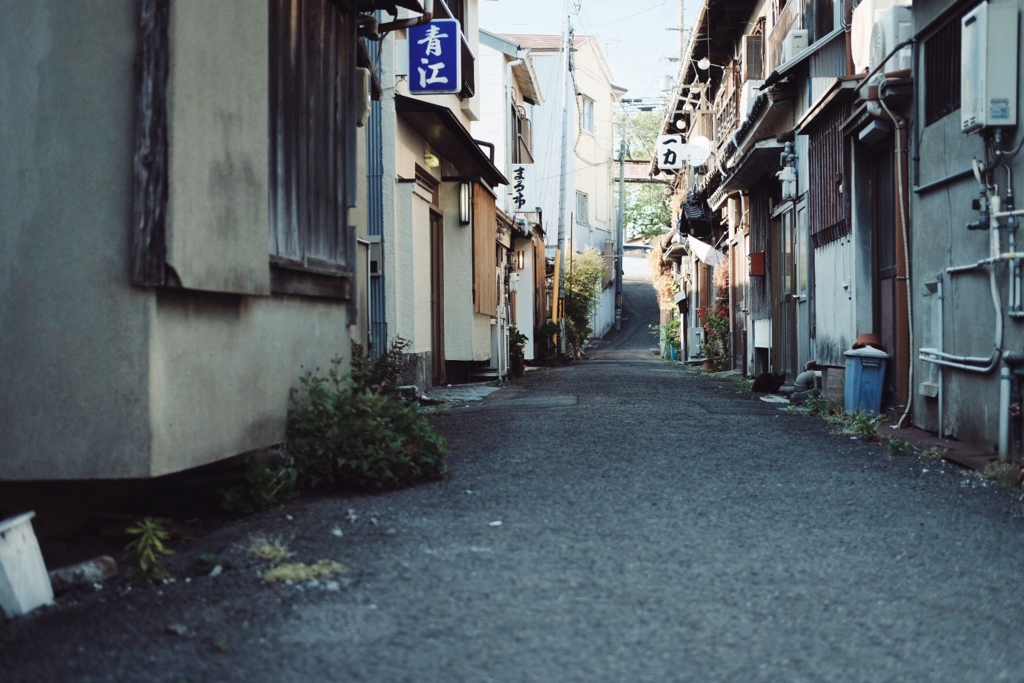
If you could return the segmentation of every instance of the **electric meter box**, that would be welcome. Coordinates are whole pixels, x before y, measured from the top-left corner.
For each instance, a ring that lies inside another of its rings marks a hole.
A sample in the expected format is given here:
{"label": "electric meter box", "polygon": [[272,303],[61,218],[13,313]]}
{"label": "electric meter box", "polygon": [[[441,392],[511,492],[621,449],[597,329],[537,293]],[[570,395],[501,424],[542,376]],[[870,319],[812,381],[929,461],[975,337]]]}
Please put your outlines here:
{"label": "electric meter box", "polygon": [[967,133],[990,127],[1016,126],[1017,119],[1018,40],[1019,36],[1017,3],[983,2],[963,17],[961,27],[962,48],[961,59],[961,132]]}

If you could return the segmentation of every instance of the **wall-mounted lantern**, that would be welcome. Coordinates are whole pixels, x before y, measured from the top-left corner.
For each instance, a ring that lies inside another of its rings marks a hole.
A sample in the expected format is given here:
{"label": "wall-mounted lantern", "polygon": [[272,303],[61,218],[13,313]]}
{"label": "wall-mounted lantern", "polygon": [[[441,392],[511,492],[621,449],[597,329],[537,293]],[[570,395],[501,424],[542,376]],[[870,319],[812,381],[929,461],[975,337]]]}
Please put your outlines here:
{"label": "wall-mounted lantern", "polygon": [[517,269],[521,270],[525,268],[525,254],[523,250],[519,250],[517,253]]}
{"label": "wall-mounted lantern", "polygon": [[459,189],[459,219],[460,225],[469,225],[472,221],[472,202],[473,198],[472,183],[468,182],[460,182]]}

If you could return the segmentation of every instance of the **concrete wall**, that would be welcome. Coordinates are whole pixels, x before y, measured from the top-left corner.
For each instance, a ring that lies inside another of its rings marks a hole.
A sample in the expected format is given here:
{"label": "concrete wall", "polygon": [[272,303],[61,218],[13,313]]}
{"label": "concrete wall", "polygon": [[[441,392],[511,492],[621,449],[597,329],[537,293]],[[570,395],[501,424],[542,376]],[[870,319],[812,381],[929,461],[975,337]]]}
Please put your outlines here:
{"label": "concrete wall", "polygon": [[136,3],[132,0],[98,3],[26,0],[4,3],[0,27],[0,313],[0,479],[95,477],[114,472],[141,477],[148,472],[148,323],[153,301],[147,292],[128,288],[131,208]]}
{"label": "concrete wall", "polygon": [[[944,277],[944,302],[929,295],[926,285],[937,281],[939,273],[949,266],[969,264],[989,255],[989,231],[967,231],[964,226],[978,217],[970,202],[977,197],[977,182],[971,177],[926,193],[912,195],[913,320],[915,331],[915,348],[939,345],[946,352],[961,355],[987,356],[991,351],[995,318],[986,272]],[[990,449],[998,439],[998,372],[979,374],[952,369],[939,370],[928,364],[916,362],[915,392],[923,381],[941,379],[945,415],[940,417],[938,400],[915,395],[914,422],[920,426],[938,431],[941,418],[946,434]],[[984,158],[981,136],[960,134],[960,109],[930,125],[924,125],[923,88],[917,88],[917,126],[919,165],[911,168],[911,181],[919,186],[970,167],[972,157]],[[1024,342],[1024,323],[1004,315],[1004,350],[1020,350]],[[1000,266],[996,271],[1002,305],[1005,312],[1008,286],[1007,270]],[[919,28],[948,3],[940,3],[919,15],[915,7],[915,24]],[[1020,157],[1010,162],[1017,178],[1024,170]],[[1020,130],[1004,143],[1011,147],[1020,142]],[[941,330],[938,323],[939,305],[945,318]],[[1003,172],[997,174],[999,185],[1005,185]],[[1018,63],[1018,75],[1024,75],[1024,64]],[[1007,248],[1004,234],[1002,248]]]}
{"label": "concrete wall", "polygon": [[513,321],[516,325],[518,330],[528,338],[524,351],[524,359],[529,360],[534,360],[534,341],[535,337],[534,320],[535,293],[534,288],[535,269],[534,254],[534,239],[517,238],[514,242],[515,252],[523,252],[524,268],[515,270],[519,277],[515,297],[515,309],[513,313]]}

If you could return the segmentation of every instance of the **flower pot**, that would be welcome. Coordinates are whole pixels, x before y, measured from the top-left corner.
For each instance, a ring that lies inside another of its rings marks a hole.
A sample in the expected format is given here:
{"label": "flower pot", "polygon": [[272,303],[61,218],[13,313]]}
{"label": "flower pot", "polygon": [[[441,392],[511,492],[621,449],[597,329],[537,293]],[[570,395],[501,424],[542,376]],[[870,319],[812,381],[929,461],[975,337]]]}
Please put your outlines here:
{"label": "flower pot", "polygon": [[53,603],[53,593],[49,578],[31,522],[35,512],[30,512],[0,522],[0,604],[8,617],[23,615],[42,605]]}
{"label": "flower pot", "polygon": [[525,363],[524,358],[513,356],[511,358],[511,366],[513,377],[520,378],[525,375]]}
{"label": "flower pot", "polygon": [[706,371],[710,372],[714,371],[714,366],[712,361],[705,359],[703,365],[703,369]]}

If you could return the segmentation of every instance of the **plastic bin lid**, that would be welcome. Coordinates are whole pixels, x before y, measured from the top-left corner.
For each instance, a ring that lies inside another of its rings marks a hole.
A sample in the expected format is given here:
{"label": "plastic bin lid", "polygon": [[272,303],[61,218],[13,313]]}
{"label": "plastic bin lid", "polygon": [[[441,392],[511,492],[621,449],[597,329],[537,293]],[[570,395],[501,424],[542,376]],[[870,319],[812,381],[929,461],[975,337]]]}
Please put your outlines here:
{"label": "plastic bin lid", "polygon": [[35,517],[35,512],[31,511],[0,521],[0,534],[5,533],[20,524]]}
{"label": "plastic bin lid", "polygon": [[885,358],[891,357],[886,352],[870,346],[866,346],[864,347],[850,350],[845,352],[845,355],[849,357],[862,357]]}

